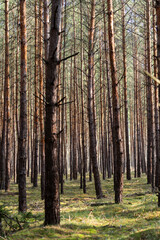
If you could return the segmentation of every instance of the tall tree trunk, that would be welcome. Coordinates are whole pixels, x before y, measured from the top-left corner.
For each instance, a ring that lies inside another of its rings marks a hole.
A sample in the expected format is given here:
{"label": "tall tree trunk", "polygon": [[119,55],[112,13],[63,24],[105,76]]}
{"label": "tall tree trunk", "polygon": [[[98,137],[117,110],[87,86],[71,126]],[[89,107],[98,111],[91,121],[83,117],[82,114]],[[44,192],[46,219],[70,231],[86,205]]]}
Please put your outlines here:
{"label": "tall tree trunk", "polygon": [[5,0],[5,88],[5,92],[6,116],[6,155],[5,162],[6,166],[5,175],[5,189],[7,192],[10,188],[10,173],[11,155],[11,125],[10,106],[10,92],[9,73],[9,0]]}
{"label": "tall tree trunk", "polygon": [[[106,23],[105,6],[105,0],[102,0],[103,14],[104,32],[104,43],[105,61],[106,68],[107,86],[108,104],[108,113],[109,111],[108,118],[108,151],[107,166],[108,176],[110,179],[111,175],[111,150],[112,146],[111,142],[112,134],[110,130],[111,129],[113,129],[113,124],[111,100],[110,85],[109,69],[108,58],[107,41],[107,34],[106,30],[107,28]],[[107,133],[105,136],[105,146],[107,146]],[[104,128],[107,124],[106,123],[106,116],[104,119]],[[104,112],[106,112],[106,107],[104,103],[104,108],[105,108]],[[104,98],[105,96],[105,90],[104,92]],[[105,155],[107,156],[107,152]],[[107,132],[107,130],[104,131]]]}
{"label": "tall tree trunk", "polygon": [[[18,68],[19,64],[19,37],[20,33],[19,32],[19,16],[18,14],[17,25],[17,41],[16,56],[16,128],[17,140],[19,137],[19,113],[18,109],[19,99],[19,66]],[[16,180],[17,184],[19,180],[18,181],[19,173],[18,175],[19,170],[18,155],[18,151],[17,153],[17,161],[16,165],[17,177],[17,182]],[[17,12],[19,15],[19,7],[17,7]]]}
{"label": "tall tree trunk", "polygon": [[39,71],[40,89],[40,101],[39,105],[40,109],[40,147],[41,171],[41,198],[44,199],[45,183],[45,162],[44,164],[45,158],[45,145],[44,126],[44,100],[43,102],[44,97],[44,93],[43,74],[43,62],[42,64],[43,51],[42,32],[42,7],[43,5],[42,0],[39,0],[39,37],[38,35],[39,43]]}
{"label": "tall tree trunk", "polygon": [[[157,59],[158,73],[158,77],[160,80],[160,0],[157,0],[156,3],[156,7],[157,23]],[[159,171],[160,167],[160,156],[159,154],[158,165],[158,191],[159,189],[158,196],[158,205],[160,208],[160,169]],[[160,85],[159,87],[159,105],[160,103]],[[160,117],[160,105],[159,107],[159,119]],[[160,135],[159,138],[160,140]]]}
{"label": "tall tree trunk", "polygon": [[[105,108],[103,104],[105,104],[105,102],[103,98],[104,94],[103,91],[105,91],[105,89],[102,82],[102,47],[101,38],[99,38],[99,42],[100,56],[99,65],[100,63],[100,73],[99,77],[100,81],[100,154],[102,162],[102,176],[104,181],[106,177],[106,163],[107,155],[106,157],[107,149],[107,145],[105,139],[105,131],[104,120],[106,112],[104,112]],[[105,149],[106,147],[106,151]]]}
{"label": "tall tree trunk", "polygon": [[83,170],[82,168],[83,182],[83,193],[86,193],[86,166],[87,158],[86,153],[85,136],[85,129],[84,112],[84,102],[83,85],[83,7],[82,0],[80,0],[80,15],[81,33],[81,38],[80,36],[81,42],[80,54],[81,60],[81,76],[80,74],[81,82],[81,124],[82,142],[82,162]]}
{"label": "tall tree trunk", "polygon": [[[74,67],[73,78],[74,93],[73,108],[74,106],[73,113],[74,111],[73,118],[73,179],[76,180],[77,178],[78,165],[77,160],[77,115],[76,102],[77,98],[76,93],[77,75],[77,66],[76,59],[74,56],[74,64],[73,69]],[[74,54],[76,51],[76,31],[75,14],[75,1],[73,4],[73,17],[74,39]]]}
{"label": "tall tree trunk", "polygon": [[123,60],[124,78],[124,95],[125,119],[125,139],[126,157],[126,161],[127,179],[130,180],[131,178],[130,161],[129,143],[128,123],[128,109],[127,92],[127,74],[126,57],[126,48],[125,31],[125,11],[124,0],[121,0],[122,6],[122,33],[123,43],[122,41],[123,49]]}
{"label": "tall tree trunk", "polygon": [[49,56],[46,65],[46,108],[45,131],[45,188],[45,225],[55,225],[60,223],[60,213],[59,190],[59,173],[58,169],[57,146],[57,120],[56,116],[57,112],[57,98],[58,74],[57,68],[58,62],[57,51],[59,39],[60,26],[61,16],[61,0],[52,0],[51,28],[50,33],[50,39]]}
{"label": "tall tree trunk", "polygon": [[[43,0],[44,17],[44,37],[45,53],[45,57],[46,61],[48,59],[49,49],[49,5],[48,0]],[[41,172],[41,189],[42,193],[41,194],[41,198],[44,199],[45,195],[45,154],[44,156],[44,161],[43,163],[42,161]],[[45,135],[44,137],[44,155],[45,153]],[[45,72],[46,74],[46,70],[47,68],[45,64],[45,66]],[[42,93],[45,95],[45,92]],[[43,98],[44,100],[44,97]],[[45,129],[44,130],[45,132]],[[44,163],[44,166],[43,164]]]}
{"label": "tall tree trunk", "polygon": [[[73,112],[72,96],[72,90],[73,92],[72,85],[73,85],[72,82],[72,66],[73,68],[72,64],[73,66],[72,62],[72,58],[71,57],[70,70],[70,180],[72,180],[73,176],[73,126],[72,121],[73,123],[73,117],[72,117],[73,115],[72,110]],[[71,51],[71,56],[72,54],[72,49]]]}
{"label": "tall tree trunk", "polygon": [[21,79],[20,100],[20,133],[18,141],[18,152],[19,172],[19,211],[24,212],[27,210],[26,197],[26,169],[27,149],[27,101],[26,97],[27,75],[27,49],[26,28],[26,0],[20,0],[20,17],[21,37],[20,35],[21,41]]}
{"label": "tall tree trunk", "polygon": [[38,183],[37,181],[38,181],[38,147],[38,108],[39,110],[38,103],[38,5],[37,0],[35,0],[35,81],[35,109],[34,118],[35,116],[34,123],[34,173],[33,186],[36,187],[37,187]]}
{"label": "tall tree trunk", "polygon": [[3,56],[2,67],[2,84],[3,82],[2,86],[4,87],[2,87],[3,95],[2,93],[3,97],[3,121],[2,134],[0,149],[0,190],[5,189],[5,146],[6,140],[5,136],[6,122],[6,113],[5,115],[6,110],[5,95],[6,94],[5,87],[6,89],[5,84],[5,82],[3,78],[4,73],[3,66],[4,61],[4,57]]}
{"label": "tall tree trunk", "polygon": [[96,134],[95,115],[94,94],[94,45],[95,25],[95,7],[96,3],[95,0],[92,0],[91,3],[91,14],[90,23],[89,42],[88,61],[88,109],[89,127],[89,131],[90,151],[90,155],[92,163],[93,169],[94,178],[95,182],[95,186],[96,194],[97,198],[102,198],[103,196],[102,192],[100,179],[97,161],[97,152],[96,147],[97,149],[96,138]]}
{"label": "tall tree trunk", "polygon": [[[153,113],[152,93],[152,81],[150,77],[148,75],[147,78],[147,183],[150,184],[152,183],[152,170],[153,164],[152,160],[153,148]],[[150,74],[151,72],[151,46],[150,33],[151,29],[150,24],[150,0],[147,0],[146,3],[146,10],[147,28],[147,69]]]}
{"label": "tall tree trunk", "polygon": [[[155,142],[156,158],[155,175],[155,186],[158,187],[158,177],[159,171],[158,167],[159,163],[159,153],[160,155],[159,146],[159,123],[158,106],[158,86],[156,82],[155,83]],[[153,5],[153,46],[154,64],[154,76],[157,77],[158,77],[157,59],[157,45],[156,28],[156,12],[154,6],[154,0],[152,1]]]}
{"label": "tall tree trunk", "polygon": [[120,112],[119,103],[118,88],[117,73],[115,55],[115,44],[114,39],[113,18],[113,11],[112,0],[108,0],[108,30],[109,40],[110,60],[111,69],[112,85],[112,94],[113,114],[113,141],[114,161],[114,181],[115,199],[115,203],[119,203],[122,201],[123,181],[122,167],[123,163],[123,158],[122,141],[121,137],[120,120]]}
{"label": "tall tree trunk", "polygon": [[[61,111],[61,131],[62,129],[61,136],[60,148],[61,150],[61,158],[60,177],[61,189],[61,193],[62,195],[64,190],[63,187],[63,183],[64,167],[64,147],[65,135],[64,118],[64,101],[62,102]],[[63,101],[64,99],[64,89],[66,74],[66,70],[65,72],[66,65],[64,60],[63,65],[63,70],[62,87],[62,92],[61,97]],[[64,18],[63,16],[64,22],[64,30],[66,31],[66,4],[66,0],[64,0],[64,4],[62,0],[62,5],[64,5]],[[65,31],[63,39],[63,58],[65,58],[66,44],[66,33]],[[61,29],[63,27],[63,23],[62,25]]]}

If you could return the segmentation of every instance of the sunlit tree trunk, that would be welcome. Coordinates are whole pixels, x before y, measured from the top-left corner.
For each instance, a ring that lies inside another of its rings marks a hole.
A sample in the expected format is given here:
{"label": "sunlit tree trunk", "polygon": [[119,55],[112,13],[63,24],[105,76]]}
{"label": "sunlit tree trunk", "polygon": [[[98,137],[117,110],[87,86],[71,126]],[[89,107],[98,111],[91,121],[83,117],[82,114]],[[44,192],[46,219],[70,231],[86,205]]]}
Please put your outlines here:
{"label": "sunlit tree trunk", "polygon": [[34,78],[35,84],[35,105],[34,122],[34,171],[33,186],[36,187],[37,187],[38,183],[38,155],[39,157],[38,150],[38,115],[39,114],[38,111],[39,108],[38,103],[38,68],[38,5],[37,0],[35,0],[35,74]]}

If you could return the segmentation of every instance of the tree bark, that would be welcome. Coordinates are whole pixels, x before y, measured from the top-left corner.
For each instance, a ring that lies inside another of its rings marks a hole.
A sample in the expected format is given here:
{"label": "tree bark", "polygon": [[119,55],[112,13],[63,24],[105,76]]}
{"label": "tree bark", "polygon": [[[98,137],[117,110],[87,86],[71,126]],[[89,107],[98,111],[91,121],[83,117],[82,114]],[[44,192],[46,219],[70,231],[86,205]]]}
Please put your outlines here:
{"label": "tree bark", "polygon": [[38,115],[39,114],[38,111],[39,107],[38,106],[38,5],[37,0],[35,0],[35,74],[34,78],[35,84],[35,109],[34,118],[35,116],[34,123],[34,171],[33,186],[36,187],[38,186],[38,155],[39,157],[38,150]]}
{"label": "tree bark", "polygon": [[125,120],[125,139],[126,157],[126,161],[127,179],[130,180],[131,180],[130,160],[129,144],[129,140],[128,123],[128,109],[127,92],[127,74],[126,57],[126,48],[125,31],[125,11],[124,0],[121,0],[122,8],[122,35],[123,41],[122,39],[123,51],[123,60],[124,78],[124,96]]}
{"label": "tree bark", "polygon": [[[157,0],[156,3],[156,7],[157,23],[157,59],[158,73],[158,77],[160,80],[160,0]],[[158,167],[158,185],[157,183],[159,192],[158,195],[158,205],[160,208],[160,170],[159,172],[160,166],[160,155],[159,153],[158,165],[157,163]],[[159,105],[160,103],[160,85],[159,87]],[[160,105],[159,107],[159,119],[160,117]],[[159,138],[160,140],[160,135]]]}
{"label": "tree bark", "polygon": [[39,100],[40,114],[40,151],[41,169],[41,196],[42,200],[44,199],[45,185],[45,149],[45,145],[44,126],[44,100],[43,102],[44,96],[44,88],[43,69],[43,62],[42,64],[43,51],[42,32],[42,7],[43,5],[42,0],[39,0],[39,37],[38,35],[39,43],[39,71],[40,89],[40,93],[39,97],[40,101]]}
{"label": "tree bark", "polygon": [[10,172],[11,154],[11,125],[10,106],[10,89],[9,70],[9,0],[5,0],[5,92],[6,116],[6,147],[5,166],[5,189],[7,192],[10,188]]}
{"label": "tree bark", "polygon": [[61,15],[61,0],[52,0],[51,28],[50,33],[50,37],[49,56],[46,64],[46,108],[45,131],[45,225],[55,225],[60,223],[60,213],[59,190],[59,173],[58,168],[57,147],[57,120],[56,116],[57,112],[57,98],[58,76],[57,66],[58,64],[57,50],[58,48],[59,38]]}
{"label": "tree bark", "polygon": [[95,117],[95,113],[94,94],[94,45],[95,25],[95,7],[96,3],[95,0],[92,0],[91,5],[91,13],[90,24],[89,41],[88,60],[88,109],[89,127],[89,131],[90,151],[90,155],[93,168],[94,179],[95,181],[95,186],[96,194],[97,198],[102,198],[103,196],[102,192],[100,179],[97,161],[97,156],[96,132]]}
{"label": "tree bark", "polygon": [[[153,149],[153,111],[152,92],[152,81],[150,77],[148,75],[147,78],[147,183],[150,184],[152,183],[152,173],[153,162],[151,162],[155,159],[152,159]],[[147,69],[150,74],[151,72],[151,46],[150,33],[151,29],[150,24],[150,0],[147,0],[146,5],[146,10],[147,28]]]}
{"label": "tree bark", "polygon": [[21,41],[21,79],[20,100],[20,133],[18,141],[18,152],[19,172],[19,211],[24,212],[27,210],[26,195],[26,169],[27,149],[27,105],[26,92],[26,88],[27,82],[26,84],[27,78],[27,49],[26,28],[26,0],[20,0],[20,19],[21,37],[20,35]]}
{"label": "tree bark", "polygon": [[113,141],[114,161],[114,181],[115,199],[115,203],[119,203],[122,202],[123,181],[122,167],[123,163],[123,157],[122,142],[120,124],[120,112],[119,103],[118,88],[117,73],[115,55],[115,43],[114,39],[113,18],[113,11],[112,0],[108,0],[108,29],[109,43],[110,63],[111,70],[112,86],[112,96],[113,116]]}

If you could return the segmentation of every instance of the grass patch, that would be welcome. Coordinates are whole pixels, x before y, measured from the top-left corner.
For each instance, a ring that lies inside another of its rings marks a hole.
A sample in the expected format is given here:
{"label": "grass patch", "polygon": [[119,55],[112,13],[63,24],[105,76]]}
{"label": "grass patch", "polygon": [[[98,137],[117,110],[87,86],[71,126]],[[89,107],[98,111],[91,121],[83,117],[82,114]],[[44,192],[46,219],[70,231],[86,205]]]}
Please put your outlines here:
{"label": "grass patch", "polygon": [[27,178],[27,198],[28,212],[25,214],[18,214],[18,204],[17,185],[11,183],[11,189],[9,193],[2,191],[0,193],[0,204],[4,206],[8,213],[13,217],[17,217],[22,224],[23,230],[15,231],[11,231],[3,221],[3,228],[5,232],[4,239],[12,240],[45,239],[45,240],[50,239],[102,239],[106,240],[119,239],[138,239],[155,239],[153,240],[160,239],[160,210],[157,206],[157,196],[151,193],[150,186],[146,184],[146,178],[145,174],[141,179],[133,179],[130,181],[124,181],[123,203],[118,205],[114,203],[113,179],[107,179],[106,181],[102,181],[102,185],[105,198],[101,200],[96,199],[95,195],[94,184],[87,181],[87,194],[83,194],[79,187],[79,181],[66,181],[64,187],[64,195],[61,196],[61,225],[56,227],[44,227],[44,203],[40,198],[40,186],[34,189]]}

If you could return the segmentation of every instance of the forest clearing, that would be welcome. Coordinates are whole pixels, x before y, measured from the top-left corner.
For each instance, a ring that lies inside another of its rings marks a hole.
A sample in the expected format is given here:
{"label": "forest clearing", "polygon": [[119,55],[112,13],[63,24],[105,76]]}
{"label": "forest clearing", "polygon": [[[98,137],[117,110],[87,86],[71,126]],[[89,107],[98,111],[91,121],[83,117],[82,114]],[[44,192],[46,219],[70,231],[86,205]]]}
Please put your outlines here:
{"label": "forest clearing", "polygon": [[28,212],[24,214],[18,214],[18,194],[16,185],[11,185],[11,189],[10,193],[2,194],[1,192],[0,198],[10,216],[18,218],[23,229],[19,230],[19,226],[12,221],[13,227],[17,226],[17,230],[10,229],[4,221],[4,229],[7,235],[7,238],[0,238],[9,240],[13,239],[17,240],[42,239],[66,239],[70,240],[77,239],[106,239],[110,240],[115,239],[138,240],[142,239],[149,240],[160,240],[160,210],[157,206],[157,196],[151,192],[150,186],[146,184],[146,178],[143,174],[143,177],[129,181],[125,181],[124,186],[124,196],[123,201],[120,205],[114,204],[113,178],[102,182],[105,198],[99,200],[95,198],[95,193],[93,183],[87,181],[87,194],[83,194],[82,190],[79,189],[79,180],[73,182],[67,181],[65,182],[64,193],[61,197],[61,225],[57,227],[44,227],[44,202],[40,198],[40,187],[34,189],[29,183],[27,188],[28,204]]}
{"label": "forest clearing", "polygon": [[160,239],[160,0],[74,0],[0,0],[0,163],[0,239],[7,239],[146,239]]}

